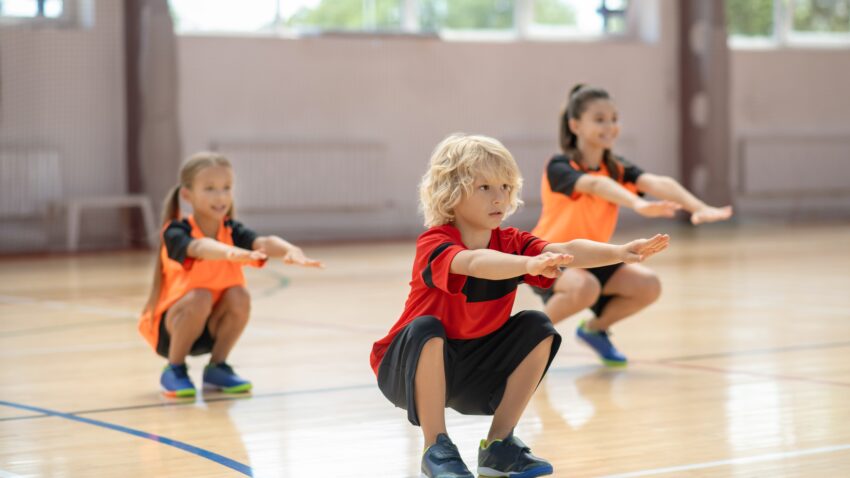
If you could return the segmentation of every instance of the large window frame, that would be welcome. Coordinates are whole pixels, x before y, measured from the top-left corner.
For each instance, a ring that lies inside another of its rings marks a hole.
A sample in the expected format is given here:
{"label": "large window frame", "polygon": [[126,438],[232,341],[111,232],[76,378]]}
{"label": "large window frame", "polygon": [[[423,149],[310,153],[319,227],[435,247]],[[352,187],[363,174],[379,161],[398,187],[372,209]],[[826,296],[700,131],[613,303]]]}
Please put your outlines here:
{"label": "large window frame", "polygon": [[850,33],[808,32],[795,31],[793,23],[794,19],[794,8],[797,2],[803,0],[773,0],[772,5],[773,30],[771,35],[761,36],[728,35],[728,43],[730,48],[744,50],[751,49],[755,50],[766,49],[795,48],[828,49],[834,48],[839,49],[850,48]]}
{"label": "large window frame", "polygon": [[279,7],[274,18],[270,23],[270,27],[254,31],[231,31],[178,29],[177,33],[186,36],[278,36],[288,38],[295,38],[325,36],[385,36],[434,37],[451,41],[550,41],[612,41],[631,40],[637,37],[637,29],[634,24],[638,19],[634,8],[630,8],[633,0],[627,0],[625,8],[619,9],[607,6],[613,0],[581,0],[598,4],[598,10],[606,29],[611,18],[619,17],[623,19],[624,31],[590,33],[574,31],[569,28],[563,28],[558,31],[541,31],[534,26],[534,12],[535,0],[514,0],[513,17],[513,26],[508,29],[456,29],[444,28],[434,32],[420,29],[420,0],[399,0],[400,12],[400,24],[398,28],[390,29],[340,29],[292,28],[285,26],[286,20],[281,16]]}
{"label": "large window frame", "polygon": [[85,27],[89,27],[93,25],[94,0],[56,0],[61,2],[62,6],[62,10],[60,14],[56,16],[48,16],[45,9],[47,0],[35,0],[36,6],[36,13],[32,16],[12,16],[0,14],[0,26],[41,27],[58,27],[62,28]]}

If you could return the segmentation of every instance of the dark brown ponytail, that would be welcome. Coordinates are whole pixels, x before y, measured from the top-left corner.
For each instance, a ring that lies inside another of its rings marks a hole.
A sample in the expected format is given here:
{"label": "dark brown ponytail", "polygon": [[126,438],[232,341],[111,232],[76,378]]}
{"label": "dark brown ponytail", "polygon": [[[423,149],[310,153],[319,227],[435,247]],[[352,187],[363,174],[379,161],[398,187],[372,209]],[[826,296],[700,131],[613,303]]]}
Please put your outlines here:
{"label": "dark brown ponytail", "polygon": [[[570,91],[560,119],[559,143],[563,154],[579,163],[580,153],[577,147],[577,138],[574,132],[569,128],[569,119],[579,119],[591,101],[602,99],[610,99],[608,92],[602,89],[578,83]],[[611,177],[615,180],[619,180],[621,166],[610,150],[606,149],[603,154],[603,161]]]}

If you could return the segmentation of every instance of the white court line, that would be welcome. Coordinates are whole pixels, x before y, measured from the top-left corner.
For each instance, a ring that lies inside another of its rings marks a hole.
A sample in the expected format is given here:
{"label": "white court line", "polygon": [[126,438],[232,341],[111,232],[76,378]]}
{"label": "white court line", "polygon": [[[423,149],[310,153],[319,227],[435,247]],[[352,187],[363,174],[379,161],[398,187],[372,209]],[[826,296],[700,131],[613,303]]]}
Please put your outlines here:
{"label": "white court line", "polygon": [[113,309],[102,307],[81,305],[67,302],[52,300],[44,300],[25,297],[0,295],[0,303],[11,304],[33,304],[59,310],[66,310],[70,308],[86,313],[109,316],[116,318],[137,318],[139,314],[128,312],[127,310]]}
{"label": "white court line", "polygon": [[0,478],[25,478],[24,476],[15,474],[4,470],[0,469]]}
{"label": "white court line", "polygon": [[850,444],[839,445],[788,452],[774,453],[756,456],[714,461],[709,462],[645,470],[612,475],[606,475],[599,478],[628,478],[655,475],[702,469],[728,465],[733,465],[755,463],[803,456],[847,450],[850,450]]}

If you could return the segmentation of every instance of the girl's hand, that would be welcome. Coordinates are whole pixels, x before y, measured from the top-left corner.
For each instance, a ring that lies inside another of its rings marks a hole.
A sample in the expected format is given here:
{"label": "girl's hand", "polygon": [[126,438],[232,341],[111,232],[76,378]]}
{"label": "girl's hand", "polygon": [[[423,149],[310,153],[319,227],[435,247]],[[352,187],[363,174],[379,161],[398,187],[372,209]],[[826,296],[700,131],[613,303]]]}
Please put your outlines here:
{"label": "girl's hand", "polygon": [[226,254],[226,260],[234,262],[238,262],[242,263],[249,262],[266,260],[267,256],[262,250],[255,250],[253,251],[236,247],[231,247]]}
{"label": "girl's hand", "polygon": [[665,217],[669,218],[673,217],[676,211],[682,208],[682,206],[675,202],[666,200],[656,201],[648,201],[640,199],[634,208],[634,211],[645,217]]}
{"label": "girl's hand", "polygon": [[706,206],[692,213],[691,218],[692,224],[696,225],[704,223],[708,223],[725,220],[731,217],[733,213],[732,206],[727,206],[720,208],[710,206]]}
{"label": "girl's hand", "polygon": [[561,268],[566,266],[571,263],[574,259],[572,255],[549,252],[545,252],[529,258],[526,266],[528,274],[534,276],[543,276],[549,278],[556,278],[560,276],[561,272]]}
{"label": "girl's hand", "polygon": [[622,262],[629,264],[643,261],[647,258],[667,248],[669,244],[669,236],[665,234],[657,234],[649,239],[640,239],[632,241],[622,246],[623,248]]}
{"label": "girl's hand", "polygon": [[320,268],[324,268],[324,264],[322,262],[306,257],[301,249],[295,246],[291,246],[287,252],[282,258],[282,261],[286,264],[297,265],[307,267]]}

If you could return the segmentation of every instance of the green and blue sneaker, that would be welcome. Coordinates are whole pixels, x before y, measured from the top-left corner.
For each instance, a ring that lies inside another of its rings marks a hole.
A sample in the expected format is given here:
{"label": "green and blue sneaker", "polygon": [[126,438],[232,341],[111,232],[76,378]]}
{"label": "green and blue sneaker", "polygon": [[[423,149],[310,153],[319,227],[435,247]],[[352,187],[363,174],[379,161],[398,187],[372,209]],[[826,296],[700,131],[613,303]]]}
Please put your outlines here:
{"label": "green and blue sneaker", "polygon": [[167,364],[163,370],[160,381],[163,389],[163,395],[173,398],[182,398],[195,397],[196,393],[195,387],[188,375],[187,365],[183,364],[179,365]]}
{"label": "green and blue sneaker", "polygon": [[616,349],[610,340],[609,335],[607,331],[593,331],[588,329],[586,325],[586,321],[582,321],[579,325],[576,331],[576,336],[594,350],[598,354],[605,365],[611,367],[621,367],[627,365],[627,358]]}
{"label": "green and blue sneaker", "polygon": [[488,477],[530,478],[553,474],[553,466],[547,461],[532,454],[529,447],[511,433],[504,440],[494,440],[488,444],[486,440],[482,440],[479,448],[478,467],[478,474],[482,477]]}
{"label": "green and blue sneaker", "polygon": [[461,459],[459,452],[457,448],[446,434],[439,434],[436,439],[436,443],[427,448],[423,455],[421,467],[421,478],[475,478]]}
{"label": "green and blue sneaker", "polygon": [[216,364],[209,363],[204,370],[203,377],[204,389],[218,390],[225,393],[244,393],[250,391],[252,387],[251,382],[240,377],[234,372],[231,366],[224,362]]}

